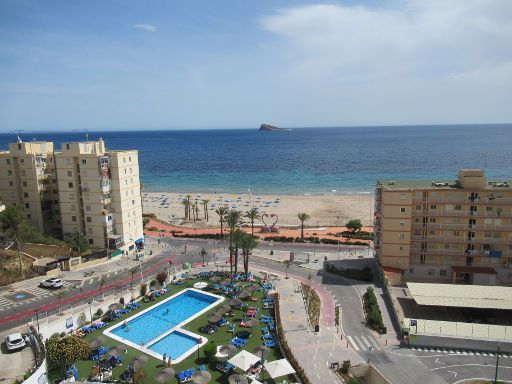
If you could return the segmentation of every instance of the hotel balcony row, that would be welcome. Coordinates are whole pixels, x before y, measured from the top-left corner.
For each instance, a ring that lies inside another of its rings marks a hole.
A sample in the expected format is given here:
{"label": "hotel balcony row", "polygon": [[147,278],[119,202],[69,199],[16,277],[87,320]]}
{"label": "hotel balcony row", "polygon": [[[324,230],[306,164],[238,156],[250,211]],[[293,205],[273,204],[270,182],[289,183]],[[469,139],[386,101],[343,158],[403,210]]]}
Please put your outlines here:
{"label": "hotel balcony row", "polygon": [[412,229],[419,229],[423,228],[428,229],[449,229],[474,230],[472,231],[478,230],[511,231],[512,229],[512,225],[500,224],[484,224],[454,223],[412,223]]}
{"label": "hotel balcony row", "polygon": [[411,257],[419,256],[423,255],[432,256],[442,256],[446,255],[451,256],[483,256],[500,258],[501,257],[512,257],[512,252],[508,252],[496,250],[465,250],[457,249],[459,250],[451,249],[428,249],[412,248],[410,253]]}
{"label": "hotel balcony row", "polygon": [[428,235],[424,236],[420,235],[412,235],[411,238],[412,242],[429,242],[440,243],[453,242],[458,243],[481,244],[512,244],[512,238],[506,237],[502,237],[498,238],[494,237],[472,238],[468,238],[467,236],[440,236]]}
{"label": "hotel balcony row", "polygon": [[441,209],[431,209],[427,210],[412,210],[412,217],[419,217],[423,216],[432,217],[476,217],[499,218],[512,218],[512,212],[505,212],[496,210],[488,211],[480,211],[454,210],[450,211]]}
{"label": "hotel balcony row", "polygon": [[422,197],[413,197],[412,199],[413,203],[418,204],[422,203],[429,204],[467,204],[471,205],[486,204],[494,204],[501,205],[512,204],[512,198],[504,198],[500,197],[490,198],[473,198],[468,197],[464,198],[457,198],[435,197],[430,196],[426,198]]}

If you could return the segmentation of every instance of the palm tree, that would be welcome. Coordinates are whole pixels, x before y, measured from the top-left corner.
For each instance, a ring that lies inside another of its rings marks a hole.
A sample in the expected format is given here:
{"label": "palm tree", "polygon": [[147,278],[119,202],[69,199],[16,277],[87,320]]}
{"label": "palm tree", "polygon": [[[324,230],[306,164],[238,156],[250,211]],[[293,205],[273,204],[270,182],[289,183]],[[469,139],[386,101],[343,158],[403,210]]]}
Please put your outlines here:
{"label": "palm tree", "polygon": [[246,234],[240,228],[236,228],[233,233],[234,251],[234,275],[236,276],[238,272],[238,258],[239,254],[238,254],[241,242],[243,238]]}
{"label": "palm tree", "polygon": [[59,306],[59,317],[61,314],[61,310],[62,298],[64,297],[65,293],[65,291],[60,291],[57,295]]}
{"label": "palm tree", "polygon": [[207,250],[206,252],[205,248],[202,248],[201,253],[202,261],[202,265],[205,266],[205,258],[207,254]]}
{"label": "palm tree", "polygon": [[192,202],[190,200],[192,197],[192,195],[189,195],[185,196],[185,198],[186,199],[188,203],[187,207],[188,213],[187,215],[189,220],[190,220],[190,207],[192,207]]}
{"label": "palm tree", "polygon": [[[102,274],[98,283],[99,287],[99,296],[101,297],[102,291],[102,289],[105,283],[106,283],[106,279],[105,275]],[[99,299],[102,300],[101,298]]]}
{"label": "palm tree", "polygon": [[210,200],[206,199],[202,200],[202,201],[204,212],[204,217],[206,221],[209,221],[208,206],[208,205],[210,201]]}
{"label": "palm tree", "polygon": [[229,238],[230,265],[230,272],[233,277],[233,244],[235,227],[239,224],[242,217],[242,212],[237,210],[228,210],[226,216],[226,223],[230,229]]}
{"label": "palm tree", "polygon": [[246,213],[244,216],[244,217],[249,219],[251,223],[251,233],[254,237],[254,221],[258,219],[261,219],[261,216],[258,211],[258,208],[253,207],[248,211]]}
{"label": "palm tree", "polygon": [[244,270],[246,277],[247,277],[249,266],[249,257],[253,249],[257,246],[257,242],[256,239],[251,235],[250,237],[249,235],[244,233],[240,242],[240,246],[242,250],[244,269]]}
{"label": "palm tree", "polygon": [[285,266],[285,272],[286,274],[285,279],[288,279],[288,269],[290,265],[290,261],[288,260],[284,260],[283,263]]}
{"label": "palm tree", "polygon": [[183,199],[181,203],[184,207],[185,211],[185,215],[184,218],[186,222],[188,219],[188,211],[189,203],[187,199]]}
{"label": "palm tree", "polygon": [[65,234],[65,241],[70,245],[73,250],[77,252],[77,256],[80,258],[82,252],[87,250],[89,247],[87,238],[84,233],[78,230],[73,231],[75,232]]}
{"label": "palm tree", "polygon": [[195,214],[195,220],[199,220],[199,206],[197,200],[194,204]]}
{"label": "palm tree", "polygon": [[224,206],[221,206],[217,208],[215,212],[219,216],[219,220],[221,225],[221,238],[223,235],[223,225],[225,220],[224,219],[229,210],[228,209],[228,208]]}
{"label": "palm tree", "polygon": [[301,222],[301,240],[305,239],[304,238],[304,222],[310,219],[310,215],[306,213],[298,213],[297,217]]}

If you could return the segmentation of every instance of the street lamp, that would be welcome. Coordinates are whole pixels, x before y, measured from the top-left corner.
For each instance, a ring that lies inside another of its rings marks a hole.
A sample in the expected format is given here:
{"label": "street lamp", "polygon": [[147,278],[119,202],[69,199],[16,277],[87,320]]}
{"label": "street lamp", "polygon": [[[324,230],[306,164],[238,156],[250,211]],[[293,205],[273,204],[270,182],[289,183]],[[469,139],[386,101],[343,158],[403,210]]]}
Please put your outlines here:
{"label": "street lamp", "polygon": [[142,266],[142,262],[141,257],[138,258],[140,270],[141,282],[142,285],[143,283],[143,277]]}
{"label": "street lamp", "polygon": [[39,318],[38,316],[39,308],[35,308],[37,309],[34,309],[36,316],[37,330],[38,334],[40,333],[39,324]]}
{"label": "street lamp", "polygon": [[90,306],[90,316],[91,322],[93,321],[92,312],[92,306],[93,300],[89,301],[88,303]]}
{"label": "street lamp", "polygon": [[500,349],[500,345],[498,343],[497,355],[496,360],[495,375],[494,379],[494,383],[498,383],[497,379],[498,379],[499,360]]}

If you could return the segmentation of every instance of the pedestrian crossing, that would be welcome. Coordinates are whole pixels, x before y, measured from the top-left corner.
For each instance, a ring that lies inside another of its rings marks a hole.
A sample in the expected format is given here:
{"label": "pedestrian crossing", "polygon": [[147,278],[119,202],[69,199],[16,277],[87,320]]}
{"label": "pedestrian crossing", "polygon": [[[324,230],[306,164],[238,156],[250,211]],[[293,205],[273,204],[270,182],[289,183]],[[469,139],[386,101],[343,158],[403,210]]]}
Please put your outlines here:
{"label": "pedestrian crossing", "polygon": [[[453,349],[443,348],[419,347],[409,347],[413,351],[422,352],[437,353],[450,354],[454,355],[477,356],[492,357],[496,357],[496,352],[491,352],[468,350]],[[506,358],[512,358],[512,355],[500,353],[499,357]]]}
{"label": "pedestrian crossing", "polygon": [[367,351],[371,347],[374,349],[381,349],[381,347],[377,341],[373,337],[369,335],[347,335],[347,339],[351,346],[355,351]]}
{"label": "pedestrian crossing", "polygon": [[[25,299],[21,299],[17,300],[9,297],[10,295],[6,295],[0,296],[0,311],[11,309],[18,306],[29,303],[37,301],[42,298],[52,296],[58,293],[59,290],[48,289],[35,286],[37,287],[30,287],[24,288],[19,290],[18,293],[26,293],[29,295]],[[63,290],[67,287],[74,287],[77,283],[73,281],[63,281]]]}

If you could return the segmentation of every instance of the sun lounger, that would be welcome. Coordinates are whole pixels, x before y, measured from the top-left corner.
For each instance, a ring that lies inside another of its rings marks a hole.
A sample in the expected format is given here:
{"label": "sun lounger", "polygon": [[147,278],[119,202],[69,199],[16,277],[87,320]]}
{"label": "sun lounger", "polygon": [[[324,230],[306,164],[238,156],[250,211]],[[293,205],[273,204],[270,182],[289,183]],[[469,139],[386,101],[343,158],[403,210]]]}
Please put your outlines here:
{"label": "sun lounger", "polygon": [[136,308],[142,307],[141,306],[141,304],[137,302],[131,302],[130,304]]}
{"label": "sun lounger", "polygon": [[130,309],[123,309],[115,311],[115,313],[122,314],[126,314],[130,312]]}
{"label": "sun lounger", "polygon": [[275,340],[269,340],[264,342],[264,345],[268,347],[277,347],[277,344]]}
{"label": "sun lounger", "polygon": [[202,372],[206,371],[206,369],[205,365],[199,365],[198,370]]}
{"label": "sun lounger", "polygon": [[272,334],[264,334],[266,335],[262,335],[261,338],[264,340],[270,340],[274,339],[274,335]]}
{"label": "sun lounger", "polygon": [[84,332],[89,333],[95,332],[94,331],[97,329],[90,327],[83,327],[80,329]]}
{"label": "sun lounger", "polygon": [[264,334],[269,334],[269,331],[267,327],[265,327],[261,329],[263,335]]}
{"label": "sun lounger", "polygon": [[222,326],[230,324],[229,323],[226,319],[222,318],[223,319],[220,319],[217,323],[218,326]]}
{"label": "sun lounger", "polygon": [[275,331],[276,329],[274,322],[270,322],[268,325],[268,327],[271,331]]}

